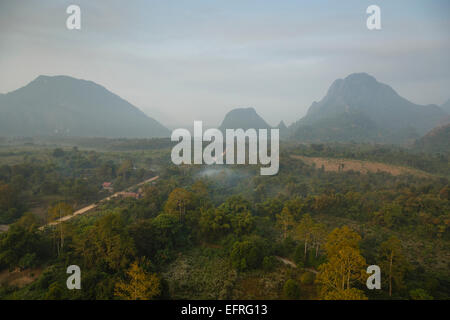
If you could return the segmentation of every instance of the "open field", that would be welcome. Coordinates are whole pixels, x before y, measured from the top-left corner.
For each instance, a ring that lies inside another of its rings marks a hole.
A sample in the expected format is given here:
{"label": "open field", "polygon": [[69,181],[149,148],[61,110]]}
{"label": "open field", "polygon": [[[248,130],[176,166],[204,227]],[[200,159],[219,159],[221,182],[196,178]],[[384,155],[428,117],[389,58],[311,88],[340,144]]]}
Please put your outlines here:
{"label": "open field", "polygon": [[431,177],[431,174],[419,170],[401,166],[385,164],[385,163],[376,162],[360,160],[340,159],[316,157],[309,157],[297,155],[291,155],[292,158],[301,160],[309,165],[313,165],[317,168],[321,168],[323,166],[324,170],[329,172],[352,171],[360,172],[366,174],[368,173],[385,172],[395,176],[408,174],[420,177]]}

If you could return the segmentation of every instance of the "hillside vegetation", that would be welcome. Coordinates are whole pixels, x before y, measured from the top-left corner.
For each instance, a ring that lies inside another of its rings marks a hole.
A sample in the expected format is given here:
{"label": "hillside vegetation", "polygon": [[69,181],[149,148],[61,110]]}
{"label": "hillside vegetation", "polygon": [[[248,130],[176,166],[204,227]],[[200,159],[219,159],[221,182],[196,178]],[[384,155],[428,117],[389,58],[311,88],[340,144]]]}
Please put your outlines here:
{"label": "hillside vegetation", "polygon": [[[450,182],[444,175],[424,173],[391,163],[412,161],[413,167],[429,162],[431,171],[439,171],[440,156],[418,154],[403,150],[361,145],[286,145],[282,149],[279,175],[260,177],[258,168],[253,166],[169,166],[170,149],[96,152],[76,149],[41,149],[34,160],[33,152],[15,164],[1,165],[0,213],[10,221],[9,231],[0,234],[0,298],[9,299],[449,299],[450,289],[450,231]],[[151,166],[161,178],[140,188],[141,198],[115,198],[98,204],[93,210],[53,226],[40,228],[45,223],[71,213],[78,202],[104,193],[100,181],[113,181],[114,185],[125,186],[146,174]],[[29,202],[54,194],[73,195],[47,204],[47,216],[43,220],[28,211]],[[365,287],[365,268],[374,263],[382,269],[382,289],[373,291]],[[76,263],[83,271],[82,290],[67,290],[65,286],[67,276],[66,267]],[[333,158],[354,154],[343,170],[336,170]],[[306,157],[323,158],[328,155],[323,169]],[[11,191],[27,201],[8,201]],[[19,183],[22,177],[34,182],[31,186]],[[137,277],[149,285],[136,287]],[[337,280],[347,276],[349,281],[343,284]],[[85,192],[83,181],[88,181],[89,192]],[[351,265],[341,264],[349,259],[353,260]],[[379,160],[353,160],[358,157]],[[396,257],[389,268],[391,254]],[[302,155],[299,159],[290,155]]]}

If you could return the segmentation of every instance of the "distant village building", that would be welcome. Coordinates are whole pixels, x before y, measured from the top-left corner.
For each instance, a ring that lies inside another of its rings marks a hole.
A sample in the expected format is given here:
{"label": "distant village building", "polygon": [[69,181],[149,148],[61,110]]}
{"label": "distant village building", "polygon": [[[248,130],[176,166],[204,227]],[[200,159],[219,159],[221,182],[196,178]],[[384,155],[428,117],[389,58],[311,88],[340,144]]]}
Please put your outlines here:
{"label": "distant village building", "polygon": [[112,183],[110,182],[104,182],[102,185],[103,189],[111,192],[113,191]]}

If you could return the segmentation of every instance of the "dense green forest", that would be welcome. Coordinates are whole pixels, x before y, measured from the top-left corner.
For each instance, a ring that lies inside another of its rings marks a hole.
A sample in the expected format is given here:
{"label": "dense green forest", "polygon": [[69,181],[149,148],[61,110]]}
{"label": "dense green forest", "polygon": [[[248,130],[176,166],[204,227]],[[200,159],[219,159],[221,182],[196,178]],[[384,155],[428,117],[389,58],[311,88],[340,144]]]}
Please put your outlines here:
{"label": "dense green forest", "polygon": [[[94,151],[95,144],[78,148],[68,144],[40,146],[28,143],[0,147],[0,224],[9,225],[8,231],[0,234],[0,299],[450,299],[450,218],[449,155],[420,153],[398,147],[364,144],[311,144],[282,143],[279,174],[275,176],[260,176],[258,166],[171,166],[169,142],[156,139],[150,141],[134,140],[127,148],[124,141],[116,140],[103,143]],[[351,170],[326,171],[290,155],[372,161],[420,170],[423,174],[392,174],[382,171],[365,173]],[[112,193],[101,186],[110,181],[116,193],[156,175],[159,179],[140,188],[141,198],[120,197],[97,202]],[[367,265],[379,265],[382,271],[382,290],[367,290]],[[79,265],[82,273],[82,290],[68,290],[66,286],[68,265]],[[51,227],[45,224],[95,201],[98,205],[93,210]]]}

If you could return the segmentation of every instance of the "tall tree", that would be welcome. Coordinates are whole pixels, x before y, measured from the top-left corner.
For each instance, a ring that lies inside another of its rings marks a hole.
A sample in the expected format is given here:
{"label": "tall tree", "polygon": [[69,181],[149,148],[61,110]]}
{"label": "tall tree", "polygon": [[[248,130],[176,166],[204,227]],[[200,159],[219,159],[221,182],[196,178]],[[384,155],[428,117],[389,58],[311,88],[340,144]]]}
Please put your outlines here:
{"label": "tall tree", "polygon": [[5,233],[0,234],[0,268],[7,267],[11,272],[14,268],[25,269],[34,266],[40,259],[48,256],[47,242],[43,234],[38,229],[38,222],[35,215],[31,213],[27,213],[15,223],[11,224],[9,230]]}
{"label": "tall tree", "polygon": [[153,273],[147,273],[141,265],[146,261],[140,260],[142,261],[134,261],[131,265],[127,272],[127,280],[116,283],[114,293],[117,296],[127,300],[149,300],[159,295],[161,291],[160,279]]}
{"label": "tall tree", "polygon": [[387,274],[387,278],[389,290],[389,296],[392,296],[393,282],[395,283],[398,288],[402,286],[403,277],[406,269],[406,260],[402,252],[402,248],[400,240],[397,237],[393,236],[387,240],[380,245],[380,253],[381,267]]}
{"label": "tall tree", "polygon": [[297,227],[297,234],[298,238],[302,240],[304,243],[304,254],[306,260],[308,245],[311,242],[313,233],[314,226],[314,222],[311,217],[310,214],[304,214],[301,219]]}
{"label": "tall tree", "polygon": [[282,210],[281,213],[276,215],[277,220],[277,224],[281,229],[283,233],[283,238],[286,239],[290,230],[294,225],[294,219],[288,207],[285,206]]}
{"label": "tall tree", "polygon": [[360,236],[345,226],[332,231],[328,237],[325,245],[328,261],[320,266],[316,281],[321,287],[321,294],[324,299],[339,299],[339,297],[347,297],[360,298],[364,296],[362,292],[358,292],[353,286],[355,282],[364,280],[366,262],[360,253],[358,241],[359,242]]}
{"label": "tall tree", "polygon": [[326,238],[327,234],[326,226],[325,225],[320,223],[317,223],[313,225],[312,232],[312,242],[313,246],[315,249],[315,257],[317,257],[319,252],[320,247],[324,242]]}
{"label": "tall tree", "polygon": [[[60,220],[65,216],[73,214],[73,207],[68,204],[64,202],[59,202],[48,210],[47,220],[50,222],[51,221]],[[55,239],[58,256],[62,253],[64,246],[64,223],[60,222],[58,226],[57,226],[59,230],[59,238],[57,241],[55,237]]]}
{"label": "tall tree", "polygon": [[193,194],[187,190],[182,188],[176,188],[171,192],[165,205],[165,211],[170,214],[177,214],[182,222],[187,211],[187,209],[193,205]]}
{"label": "tall tree", "polygon": [[95,222],[94,226],[76,237],[74,243],[74,250],[83,260],[84,266],[89,268],[96,267],[108,271],[119,271],[129,264],[130,260],[135,256],[135,246],[132,238],[128,233],[122,218],[119,213],[111,213],[102,217]]}
{"label": "tall tree", "polygon": [[208,187],[207,183],[203,180],[199,179],[191,186],[191,189],[196,207],[206,207],[209,201]]}
{"label": "tall tree", "polygon": [[357,233],[353,231],[347,226],[342,226],[344,227],[334,229],[327,237],[327,240],[325,244],[325,248],[327,256],[331,257],[341,249],[348,246],[354,248],[359,248],[359,243],[361,240],[361,236]]}
{"label": "tall tree", "polygon": [[134,165],[132,161],[128,159],[127,159],[123,161],[118,169],[117,173],[118,175],[123,177],[126,181],[129,178],[134,167]]}

